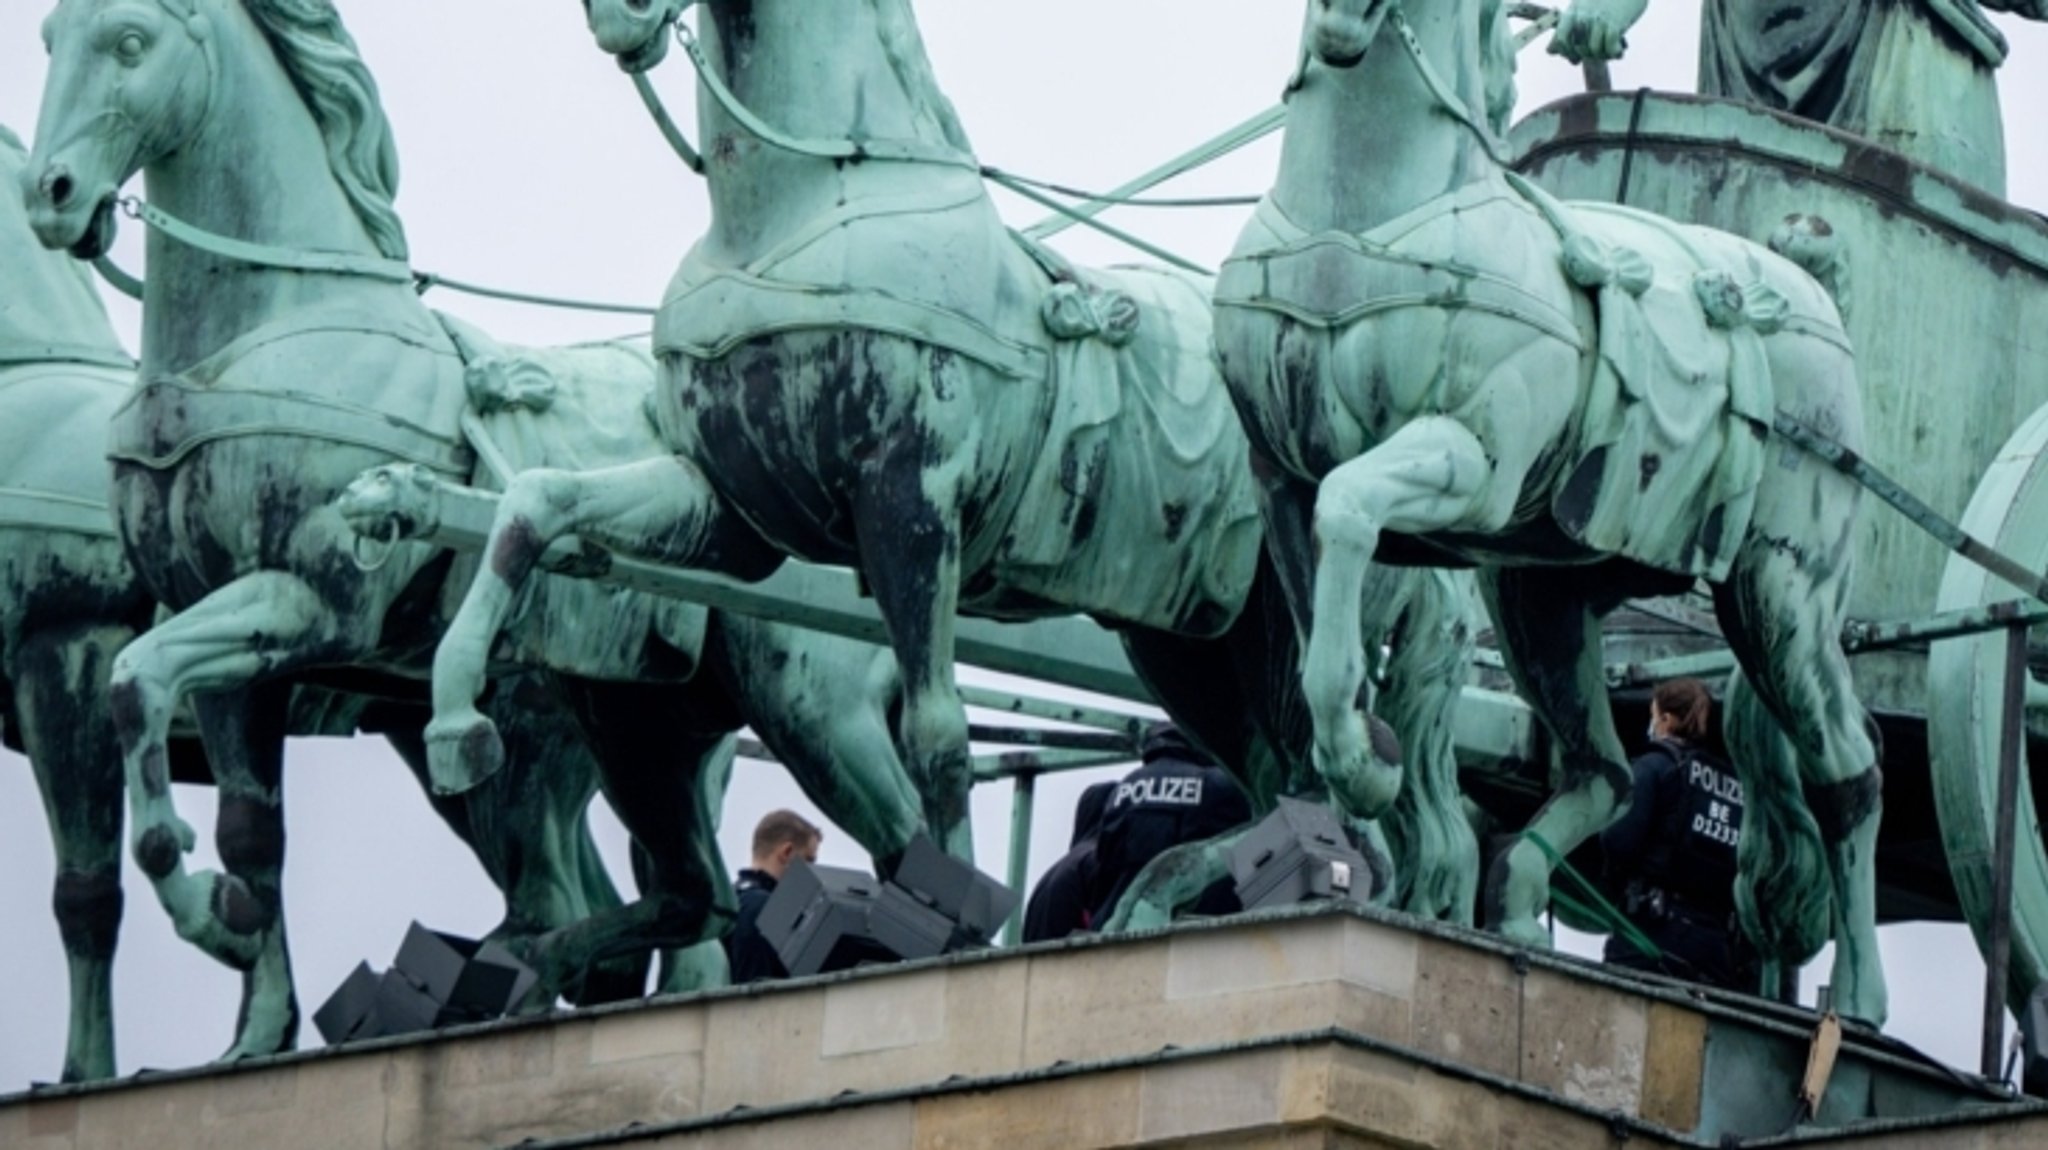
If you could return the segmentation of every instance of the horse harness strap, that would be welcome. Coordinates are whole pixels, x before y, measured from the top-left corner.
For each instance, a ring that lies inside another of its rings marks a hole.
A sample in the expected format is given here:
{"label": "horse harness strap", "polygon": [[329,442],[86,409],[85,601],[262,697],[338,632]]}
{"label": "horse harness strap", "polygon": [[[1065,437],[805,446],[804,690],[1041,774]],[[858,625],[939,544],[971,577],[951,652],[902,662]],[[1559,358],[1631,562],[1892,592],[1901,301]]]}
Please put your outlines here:
{"label": "horse harness strap", "polygon": [[1398,38],[1417,67],[1425,84],[1446,112],[1466,127],[1475,135],[1490,158],[1505,169],[1509,166],[1492,131],[1483,124],[1436,70],[1421,45],[1398,0],[1394,0],[1388,18]]}
{"label": "horse harness strap", "polygon": [[[315,334],[349,332],[381,337],[448,355],[448,347],[429,341],[434,329],[405,328],[382,317],[360,314],[332,314],[310,307],[251,331],[185,372],[145,380],[114,413],[109,422],[108,459],[160,471],[174,469],[201,447],[242,438],[285,437],[370,449],[450,475],[466,476],[474,469],[470,451],[459,438],[377,408],[306,392],[222,386],[219,381],[247,356],[268,345]],[[174,402],[175,420],[163,418],[166,402]]]}
{"label": "horse harness strap", "polygon": [[186,222],[145,201],[130,196],[119,201],[124,210],[168,238],[192,248],[249,265],[280,270],[353,276],[409,286],[415,283],[414,271],[403,261],[335,252],[295,250],[222,236]]}
{"label": "horse harness strap", "polygon": [[[857,163],[870,160],[929,164],[957,168],[978,174],[983,170],[974,157],[956,149],[913,140],[812,139],[795,137],[778,130],[751,111],[720,78],[686,23],[679,21],[675,24],[676,36],[706,90],[723,110],[761,142],[785,152],[819,159]],[[686,163],[695,150],[684,153]],[[656,114],[658,124],[665,116]],[[701,171],[701,159],[695,167]]]}
{"label": "horse harness strap", "polygon": [[0,370],[17,367],[63,366],[69,364],[85,367],[105,367],[120,371],[135,371],[135,362],[125,354],[83,344],[59,343],[40,343],[22,347],[0,349]]}
{"label": "horse harness strap", "polygon": [[[1511,199],[1505,190],[1472,185],[1367,233],[1311,232],[1292,221],[1270,198],[1261,203],[1255,217],[1279,242],[1273,248],[1230,259],[1216,282],[1216,304],[1274,312],[1313,327],[1338,330],[1371,316],[1416,307],[1486,312],[1519,323],[1583,352],[1588,344],[1573,315],[1525,290],[1520,283],[1454,261],[1422,256],[1399,249],[1397,239],[1438,215],[1474,205],[1471,198]],[[1347,300],[1340,308],[1328,301]]]}
{"label": "horse harness strap", "polygon": [[62,493],[0,486],[0,530],[22,528],[38,531],[61,531],[97,538],[118,539],[109,506],[105,503]]}

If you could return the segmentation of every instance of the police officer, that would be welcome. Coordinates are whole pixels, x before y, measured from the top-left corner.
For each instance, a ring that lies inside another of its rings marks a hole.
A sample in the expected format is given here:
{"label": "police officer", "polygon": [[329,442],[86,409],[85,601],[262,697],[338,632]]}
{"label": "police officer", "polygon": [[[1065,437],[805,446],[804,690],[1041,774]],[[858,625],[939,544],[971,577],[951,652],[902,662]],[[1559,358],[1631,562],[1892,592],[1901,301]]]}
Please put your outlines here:
{"label": "police officer", "polygon": [[736,884],[738,911],[733,929],[724,940],[733,985],[789,977],[778,954],[758,928],[758,918],[788,866],[798,858],[815,864],[822,839],[820,828],[790,810],[775,810],[764,816],[756,828],[752,842],[752,866],[739,871]]}
{"label": "police officer", "polygon": [[1027,943],[1061,939],[1091,926],[1089,893],[1096,866],[1097,841],[1108,801],[1118,783],[1101,781],[1086,788],[1077,802],[1069,852],[1049,867],[1028,899],[1021,938]]}
{"label": "police officer", "polygon": [[1601,836],[1610,888],[1624,891],[1627,916],[1663,954],[1653,958],[1618,933],[1608,939],[1604,961],[1619,966],[1654,971],[1729,989],[1755,991],[1756,979],[1752,955],[1733,918],[1736,851],[1744,809],[1743,789],[1729,764],[1706,749],[1712,699],[1700,681],[1680,678],[1657,686],[1651,704],[1650,749],[1632,763],[1634,787],[1630,809]]}
{"label": "police officer", "polygon": [[[1156,723],[1148,728],[1141,744],[1143,765],[1120,781],[1110,795],[1097,842],[1091,922],[1104,922],[1141,869],[1165,850],[1184,843],[1204,841],[1251,821],[1250,802],[1236,781],[1170,723]],[[1240,908],[1227,880],[1205,894],[1194,910],[1204,914],[1232,913]]]}

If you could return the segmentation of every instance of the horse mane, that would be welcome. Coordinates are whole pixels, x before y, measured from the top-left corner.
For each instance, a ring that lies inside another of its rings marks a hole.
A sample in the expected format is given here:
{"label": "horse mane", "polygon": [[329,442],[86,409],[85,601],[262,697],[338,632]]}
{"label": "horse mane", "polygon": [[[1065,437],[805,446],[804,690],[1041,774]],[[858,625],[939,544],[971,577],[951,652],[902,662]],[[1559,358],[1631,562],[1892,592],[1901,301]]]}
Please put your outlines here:
{"label": "horse mane", "polygon": [[955,109],[938,85],[909,0],[872,0],[885,55],[904,90],[918,111],[931,119],[947,143],[964,152],[972,154],[972,146]]}
{"label": "horse mane", "polygon": [[332,172],[375,245],[386,258],[407,260],[408,244],[394,205],[399,173],[398,157],[389,122],[383,111],[376,84],[331,0],[240,0],[255,21],[314,118],[324,138]]}

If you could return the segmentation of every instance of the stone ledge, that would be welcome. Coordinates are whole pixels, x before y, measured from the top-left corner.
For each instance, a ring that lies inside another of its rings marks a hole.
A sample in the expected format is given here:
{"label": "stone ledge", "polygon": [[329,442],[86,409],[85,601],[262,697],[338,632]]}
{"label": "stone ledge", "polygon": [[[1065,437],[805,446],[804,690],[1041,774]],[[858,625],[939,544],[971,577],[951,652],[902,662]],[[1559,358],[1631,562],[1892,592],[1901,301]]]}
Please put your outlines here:
{"label": "stone ledge", "polygon": [[[298,1054],[250,1064],[0,1099],[0,1145],[21,1150],[89,1150],[128,1145],[145,1129],[155,1149],[273,1147],[315,1128],[324,1147],[485,1147],[538,1139],[586,1139],[601,1131],[700,1123],[758,1127],[731,1115],[861,1109],[848,1101],[904,1094],[906,1105],[960,1094],[948,1082],[986,1083],[989,1090],[1128,1075],[1157,1083],[1170,1062],[1192,1102],[1167,1106],[1159,1084],[1132,1104],[1155,1116],[1236,1097],[1236,1077],[1206,1078],[1161,1051],[1231,1051],[1315,1041],[1374,1051],[1420,1076],[1457,1078],[1586,1117],[1601,1114],[1680,1138],[1775,1135],[1786,1113],[1812,1017],[1775,1004],[1690,992],[1677,983],[1631,981],[1578,961],[1520,951],[1493,938],[1351,907],[1327,907],[1102,940],[1005,951]],[[1823,1123],[1932,1117],[2005,1101],[1966,1077],[1932,1071],[1862,1038],[1848,1044]],[[1021,1118],[1047,1118],[1034,1104]]]}

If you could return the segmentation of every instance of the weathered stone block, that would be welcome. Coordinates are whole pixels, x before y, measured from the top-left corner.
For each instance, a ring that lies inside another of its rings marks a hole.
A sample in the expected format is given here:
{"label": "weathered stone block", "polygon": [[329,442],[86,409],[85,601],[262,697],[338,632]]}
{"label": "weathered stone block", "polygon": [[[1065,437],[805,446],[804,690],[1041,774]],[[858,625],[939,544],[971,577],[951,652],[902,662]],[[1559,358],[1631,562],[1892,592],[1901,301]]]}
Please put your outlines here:
{"label": "weathered stone block", "polygon": [[1028,966],[1021,962],[969,965],[843,982],[820,988],[721,1001],[711,1006],[704,1111],[717,1112],[739,1105],[768,1105],[820,1097],[819,1082],[832,1082],[830,1093],[921,1085],[956,1075],[987,1076],[1021,1069]]}
{"label": "weathered stone block", "polygon": [[1413,999],[1418,973],[1418,935],[1382,923],[1356,920],[1337,920],[1343,934],[1342,977],[1346,982],[1394,999]]}
{"label": "weathered stone block", "polygon": [[1537,967],[1523,979],[1521,1081],[1572,1100],[1631,1115],[1640,1114],[1648,1034],[1648,1012],[1645,1000],[1618,994],[1608,988]]}
{"label": "weathered stone block", "polygon": [[1332,921],[1300,925],[1311,929],[1207,931],[1176,936],[1168,942],[1166,998],[1171,1001],[1331,982],[1339,977],[1344,953],[1341,925]]}
{"label": "weathered stone block", "polygon": [[36,1102],[0,1111],[0,1146],[20,1147],[24,1150],[72,1150],[79,1124],[80,1102],[75,1097]]}
{"label": "weathered stone block", "polygon": [[900,978],[847,982],[826,989],[821,1054],[825,1059],[905,1048],[943,1040],[947,1025],[947,972],[934,970]]}
{"label": "weathered stone block", "polygon": [[1435,1150],[1497,1150],[1500,1125],[1493,1091],[1444,1078],[1416,1064],[1386,1054],[1352,1049],[1335,1049],[1329,1059],[1328,1112],[1332,1121],[1391,1145],[1431,1147]]}
{"label": "weathered stone block", "polygon": [[817,1081],[813,1070],[822,1040],[824,991],[791,989],[752,997],[722,999],[708,1004],[706,1049],[716,1054],[705,1062],[702,1103],[705,1113],[718,1113],[740,1105],[770,1105],[811,1096]]}
{"label": "weathered stone block", "polygon": [[1699,1127],[1702,1083],[1704,1078],[1707,1023],[1705,1015],[1667,1003],[1651,1002],[1648,1011],[1648,1030],[1640,1118],[1676,1131],[1689,1132]]}
{"label": "weathered stone block", "polygon": [[705,1043],[708,1009],[700,1004],[687,1007],[657,1008],[641,1012],[613,1014],[594,1020],[591,1025],[589,1065],[598,1066],[651,1058],[676,1058],[703,1053]]}
{"label": "weathered stone block", "polygon": [[1139,1133],[1145,1140],[1266,1130],[1280,1125],[1287,1073],[1294,1068],[1290,1050],[1274,1049],[1234,1057],[1157,1067],[1145,1071],[1141,1081]]}
{"label": "weathered stone block", "polygon": [[1520,1073],[1521,979],[1506,956],[1463,947],[1439,938],[1418,938],[1413,1044],[1420,1051],[1513,1079]]}
{"label": "weathered stone block", "polygon": [[138,1131],[147,1132],[150,1150],[211,1150],[219,1144],[207,1118],[215,1084],[203,1078],[157,1084],[147,1089],[117,1090],[93,1096],[89,1103],[81,1103],[75,1145],[81,1150],[115,1150],[134,1146]]}
{"label": "weathered stone block", "polygon": [[1129,1145],[1136,1138],[1141,1101],[1142,1073],[1133,1070],[1025,1085],[999,1091],[949,1095],[918,1102],[915,1150],[964,1150],[1000,1147],[1004,1150],[1073,1150],[1078,1147]]}

